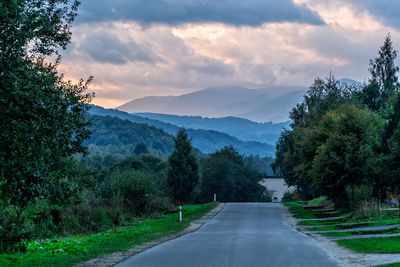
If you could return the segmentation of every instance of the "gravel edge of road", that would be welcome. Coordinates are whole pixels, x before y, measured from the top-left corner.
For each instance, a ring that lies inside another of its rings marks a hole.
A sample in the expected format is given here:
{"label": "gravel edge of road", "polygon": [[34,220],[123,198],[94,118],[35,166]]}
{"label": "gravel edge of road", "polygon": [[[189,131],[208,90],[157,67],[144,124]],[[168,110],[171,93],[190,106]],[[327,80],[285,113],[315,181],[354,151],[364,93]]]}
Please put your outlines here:
{"label": "gravel edge of road", "polygon": [[96,266],[105,267],[114,266],[123,261],[143,251],[160,244],[179,237],[196,231],[202,226],[209,221],[221,211],[222,211],[225,205],[226,204],[222,203],[198,220],[191,222],[191,225],[184,230],[178,233],[139,245],[127,251],[123,252],[115,252],[111,254],[106,255],[75,265],[75,267],[89,267]]}

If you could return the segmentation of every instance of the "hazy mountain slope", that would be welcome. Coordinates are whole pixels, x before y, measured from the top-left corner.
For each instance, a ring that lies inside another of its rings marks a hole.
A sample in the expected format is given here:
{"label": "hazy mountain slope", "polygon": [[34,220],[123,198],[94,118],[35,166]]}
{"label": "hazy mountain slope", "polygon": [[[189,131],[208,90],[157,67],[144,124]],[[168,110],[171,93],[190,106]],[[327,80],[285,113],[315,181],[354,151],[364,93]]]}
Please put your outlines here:
{"label": "hazy mountain slope", "polygon": [[212,130],[222,132],[236,137],[239,139],[246,141],[257,141],[270,144],[274,144],[277,140],[281,132],[284,128],[289,126],[289,121],[280,123],[259,123],[245,119],[236,117],[212,118],[206,118],[198,116],[183,116],[163,114],[153,113],[135,113],[134,115],[140,116],[140,117],[152,119],[169,123],[182,127],[197,129]]}
{"label": "hazy mountain slope", "polygon": [[[245,114],[249,112],[249,108],[255,104],[243,105],[239,103],[252,99],[257,99],[259,95],[272,101],[277,98],[270,96],[270,89],[251,89],[240,87],[215,87],[173,97],[172,96],[164,97],[150,97],[140,98],[129,102],[117,108],[119,110],[131,113],[145,112],[182,115],[195,115],[207,117],[215,117],[236,116],[239,114]],[[259,117],[252,115],[253,120],[262,121]],[[282,122],[288,119],[283,117]],[[273,90],[278,90],[278,87]]]}
{"label": "hazy mountain slope", "polygon": [[[301,102],[307,89],[306,87],[276,87],[256,89],[250,89],[242,87],[213,87],[194,92],[176,96],[146,97],[133,100],[117,108],[117,109],[131,113],[157,113],[179,115],[199,116],[206,117],[225,117],[230,116],[239,117],[259,122],[265,122],[269,121],[278,122],[287,121],[289,112],[297,103]],[[347,78],[339,80],[342,84],[349,85],[362,86],[359,82]]]}
{"label": "hazy mountain slope", "polygon": [[256,97],[237,103],[238,106],[243,106],[247,107],[247,111],[234,115],[240,117],[249,118],[250,120],[259,121],[287,121],[289,117],[289,113],[296,104],[301,102],[305,93],[303,90],[299,90],[288,93],[282,95],[272,99],[267,95],[259,95]]}
{"label": "hazy mountain slope", "polygon": [[[274,156],[275,147],[271,145],[259,142],[248,142],[240,140],[227,134],[215,131],[203,130],[187,129],[189,137],[193,138],[192,142],[193,146],[197,148],[204,153],[211,153],[218,149],[222,148],[226,145],[232,145],[241,153],[246,155],[253,154],[263,156]],[[155,120],[143,118],[138,116],[131,115],[127,113],[116,110],[105,109],[97,106],[93,106],[88,112],[93,115],[110,116],[136,123],[146,124],[161,129],[171,135],[175,135],[179,128],[178,126],[171,124]],[[148,133],[144,132],[145,136]]]}

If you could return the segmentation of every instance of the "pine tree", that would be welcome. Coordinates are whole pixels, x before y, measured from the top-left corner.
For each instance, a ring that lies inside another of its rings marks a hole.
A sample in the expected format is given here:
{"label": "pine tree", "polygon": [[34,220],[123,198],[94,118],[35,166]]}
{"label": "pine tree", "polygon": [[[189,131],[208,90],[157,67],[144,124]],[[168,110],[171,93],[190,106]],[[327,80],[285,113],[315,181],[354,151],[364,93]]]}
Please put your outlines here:
{"label": "pine tree", "polygon": [[167,183],[174,201],[179,204],[188,203],[192,200],[194,190],[199,180],[199,168],[197,160],[192,150],[191,139],[189,138],[185,129],[181,128],[178,132],[174,140],[175,144],[174,150],[169,157],[168,160]]}
{"label": "pine tree", "polygon": [[390,34],[388,34],[385,39],[384,43],[381,47],[376,58],[370,60],[370,66],[369,70],[371,75],[367,85],[363,90],[363,99],[367,107],[380,113],[384,111],[389,98],[398,84],[398,79],[397,74],[399,71],[399,67],[395,65],[395,60],[397,56],[397,51],[393,47]]}

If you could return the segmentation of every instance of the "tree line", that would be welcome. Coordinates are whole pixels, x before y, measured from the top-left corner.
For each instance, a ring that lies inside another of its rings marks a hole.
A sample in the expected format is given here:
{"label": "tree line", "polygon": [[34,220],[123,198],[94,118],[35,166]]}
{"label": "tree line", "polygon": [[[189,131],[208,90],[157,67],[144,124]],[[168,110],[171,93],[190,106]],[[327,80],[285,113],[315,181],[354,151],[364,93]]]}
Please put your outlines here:
{"label": "tree line", "polygon": [[390,34],[388,34],[376,57],[370,60],[369,65],[370,78],[361,86],[340,84],[331,73],[326,79],[316,79],[307,92],[302,102],[296,105],[290,113],[291,124],[289,129],[283,130],[276,146],[276,157],[273,166],[275,173],[283,176],[288,185],[296,186],[299,194],[303,199],[309,199],[316,196],[326,195],[339,207],[351,208],[358,192],[369,192],[366,197],[384,200],[387,192],[398,192],[399,187],[400,155],[400,89],[398,79],[399,67],[394,63],[398,53],[393,46]]}

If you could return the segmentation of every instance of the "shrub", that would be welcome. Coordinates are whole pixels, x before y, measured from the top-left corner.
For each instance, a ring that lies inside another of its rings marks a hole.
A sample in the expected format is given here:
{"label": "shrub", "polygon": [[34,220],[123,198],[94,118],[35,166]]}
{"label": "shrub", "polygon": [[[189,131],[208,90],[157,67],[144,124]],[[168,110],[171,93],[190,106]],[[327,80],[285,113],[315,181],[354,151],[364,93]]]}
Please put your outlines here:
{"label": "shrub", "polygon": [[349,206],[350,210],[354,211],[362,205],[362,203],[367,202],[372,200],[373,196],[373,190],[371,186],[367,185],[355,185],[351,186],[349,185],[345,187],[345,188],[349,202]]}
{"label": "shrub", "polygon": [[297,200],[297,199],[294,198],[295,192],[296,191],[292,191],[288,190],[289,191],[285,191],[281,200],[283,202],[289,202]]}
{"label": "shrub", "polygon": [[127,170],[115,170],[106,178],[101,187],[101,196],[111,202],[112,207],[119,207],[121,206],[127,209],[134,214],[139,214],[145,212],[153,193],[153,186],[152,177],[150,174],[139,171]]}
{"label": "shrub", "polygon": [[380,215],[379,211],[379,207],[377,203],[376,202],[368,201],[363,201],[359,203],[358,204],[353,213],[353,217],[362,219],[376,217]]}

